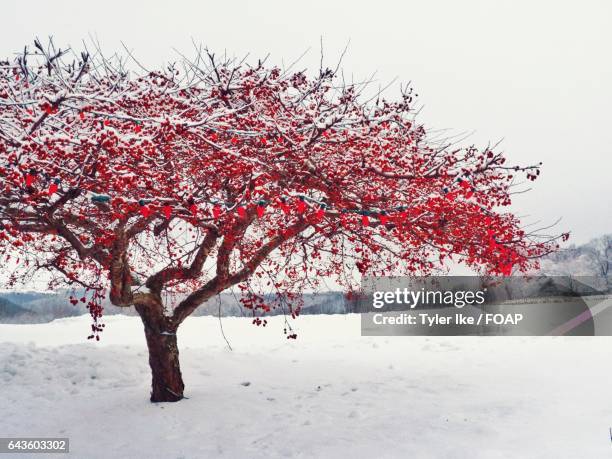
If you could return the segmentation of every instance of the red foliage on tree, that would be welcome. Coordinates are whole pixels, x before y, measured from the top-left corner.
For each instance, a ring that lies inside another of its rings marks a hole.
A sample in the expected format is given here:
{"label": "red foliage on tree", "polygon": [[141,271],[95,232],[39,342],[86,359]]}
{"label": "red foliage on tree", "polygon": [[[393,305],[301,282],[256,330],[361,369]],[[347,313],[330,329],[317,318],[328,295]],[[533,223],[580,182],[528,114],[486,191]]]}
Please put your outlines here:
{"label": "red foliage on tree", "polygon": [[36,48],[0,65],[0,248],[5,265],[16,264],[13,281],[25,280],[43,270],[53,273],[51,287],[66,283],[86,287],[91,296],[83,299],[95,320],[92,337],[99,338],[100,299],[107,295],[114,306],[135,306],[144,324],[153,375],[152,401],[176,401],[184,396],[176,339],[177,327],[200,305],[231,286],[240,286],[244,306],[266,312],[276,305],[258,291],[276,291],[278,302],[296,299],[300,291],[330,276],[350,287],[354,270],[370,275],[430,273],[452,259],[497,275],[532,269],[540,256],[555,249],[555,241],[528,235],[514,215],[500,210],[511,203],[511,188],[519,173],[533,180],[539,175],[539,166],[510,167],[499,152],[430,141],[423,126],[415,121],[412,89],[403,90],[400,99],[363,101],[361,85],[345,84],[333,70],[322,69],[313,77],[257,63],[253,66],[229,60],[219,62],[210,54],[137,75],[125,69],[121,60],[105,60],[83,53],[78,57],[36,41]]}

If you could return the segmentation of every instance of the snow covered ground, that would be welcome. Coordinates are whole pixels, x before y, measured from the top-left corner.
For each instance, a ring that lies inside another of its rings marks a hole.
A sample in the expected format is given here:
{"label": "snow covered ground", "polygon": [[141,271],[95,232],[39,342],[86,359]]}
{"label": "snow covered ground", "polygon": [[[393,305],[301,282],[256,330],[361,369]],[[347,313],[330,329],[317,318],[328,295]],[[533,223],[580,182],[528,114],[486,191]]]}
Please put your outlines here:
{"label": "snow covered ground", "polygon": [[[319,458],[610,458],[612,451],[609,429],[612,424],[612,371],[609,366],[612,338],[406,337],[361,337],[358,315],[341,316],[303,316],[296,321],[298,341],[284,339],[281,317],[271,318],[266,328],[254,327],[247,319],[226,318],[222,324],[234,350],[229,351],[220,333],[218,318],[202,317],[188,319],[178,334],[187,399],[176,404],[152,405],[148,400],[150,378],[142,328],[138,318],[110,316],[101,343],[85,342],[90,320],[86,316],[33,325],[0,325],[0,437],[25,436],[70,437],[71,458]],[[24,459],[27,455],[0,455]]]}

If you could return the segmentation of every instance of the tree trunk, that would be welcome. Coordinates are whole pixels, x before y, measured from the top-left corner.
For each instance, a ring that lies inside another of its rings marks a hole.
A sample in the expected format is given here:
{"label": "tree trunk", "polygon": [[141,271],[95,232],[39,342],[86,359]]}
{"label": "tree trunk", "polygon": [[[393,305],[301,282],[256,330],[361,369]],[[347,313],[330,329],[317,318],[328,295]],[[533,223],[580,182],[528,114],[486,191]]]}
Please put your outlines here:
{"label": "tree trunk", "polygon": [[179,359],[179,354],[176,334],[168,332],[158,332],[149,328],[145,324],[145,332],[149,355],[149,362],[152,373],[152,381],[151,402],[176,402],[183,398],[184,385],[180,368]]}
{"label": "tree trunk", "polygon": [[152,379],[151,402],[176,402],[183,398],[184,385],[180,368],[176,331],[178,327],[172,326],[161,311],[152,310],[145,306],[136,305],[136,309],[140,315],[143,323],[149,355],[149,363],[152,373]]}

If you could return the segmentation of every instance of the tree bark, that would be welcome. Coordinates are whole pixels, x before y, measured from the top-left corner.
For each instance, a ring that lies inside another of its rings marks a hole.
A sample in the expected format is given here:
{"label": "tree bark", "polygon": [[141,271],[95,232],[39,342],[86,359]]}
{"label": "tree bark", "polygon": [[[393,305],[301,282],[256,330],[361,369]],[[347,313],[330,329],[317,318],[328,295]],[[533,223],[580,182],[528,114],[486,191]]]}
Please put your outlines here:
{"label": "tree bark", "polygon": [[152,373],[152,381],[151,402],[176,402],[183,398],[184,385],[180,368],[179,359],[179,354],[176,334],[168,332],[158,332],[149,328],[145,324],[145,333],[149,354],[149,363]]}
{"label": "tree bark", "polygon": [[151,402],[175,402],[183,399],[184,385],[180,368],[176,331],[177,327],[170,326],[166,317],[141,306],[136,306],[144,325],[145,334],[149,355],[149,363],[152,373],[152,379]]}

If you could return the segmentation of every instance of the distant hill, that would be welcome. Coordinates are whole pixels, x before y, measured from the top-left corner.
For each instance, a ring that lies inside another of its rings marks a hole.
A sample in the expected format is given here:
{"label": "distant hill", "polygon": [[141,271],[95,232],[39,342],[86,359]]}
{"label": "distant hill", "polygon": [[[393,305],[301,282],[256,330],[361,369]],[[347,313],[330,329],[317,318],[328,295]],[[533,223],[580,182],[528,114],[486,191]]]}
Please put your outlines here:
{"label": "distant hill", "polygon": [[49,297],[49,295],[54,295],[50,292],[23,291],[15,291],[5,290],[0,292],[0,298],[7,300],[14,304],[22,306],[38,299]]}
{"label": "distant hill", "polygon": [[[68,301],[71,293],[78,298],[84,295],[82,291],[59,290],[54,292],[0,291],[0,301],[7,303],[6,314],[0,308],[0,323],[40,323],[49,322],[58,318],[69,317],[87,314],[88,312],[83,303],[73,305]],[[326,292],[317,294],[304,294],[301,314],[341,314],[350,312],[350,306],[341,292]],[[222,293],[201,306],[194,312],[194,316],[214,315],[229,316],[251,316],[254,312],[243,308],[239,301],[239,296],[231,293]],[[128,315],[137,315],[133,307],[122,308],[111,305],[107,299],[103,304],[105,315],[123,314]],[[288,306],[270,311],[267,315],[273,315],[290,314]]]}
{"label": "distant hill", "polygon": [[585,279],[590,278],[592,287],[603,292],[612,292],[612,234],[607,234],[594,239],[585,244],[577,246],[573,245],[552,254],[546,257],[542,260],[540,273],[549,276],[564,276],[581,277]]}
{"label": "distant hill", "polygon": [[74,306],[69,303],[69,295],[68,291],[50,292],[24,291],[10,291],[4,290],[0,292],[0,323],[42,323],[49,322],[57,318],[67,317],[80,315],[88,313],[85,307]]}
{"label": "distant hill", "polygon": [[23,315],[30,314],[31,311],[16,304],[9,300],[10,299],[0,297],[0,318],[14,318],[18,316]]}

